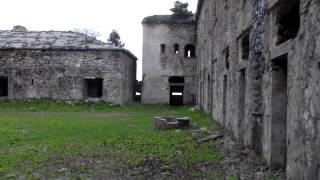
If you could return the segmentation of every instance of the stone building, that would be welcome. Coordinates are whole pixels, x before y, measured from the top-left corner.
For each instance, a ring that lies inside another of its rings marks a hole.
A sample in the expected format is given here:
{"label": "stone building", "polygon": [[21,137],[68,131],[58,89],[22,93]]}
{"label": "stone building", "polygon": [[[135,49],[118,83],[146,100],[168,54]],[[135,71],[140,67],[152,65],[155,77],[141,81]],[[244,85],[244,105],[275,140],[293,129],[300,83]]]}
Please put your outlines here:
{"label": "stone building", "polygon": [[168,15],[163,15],[159,16],[151,16],[144,19],[142,23],[143,25],[143,83],[142,102],[149,104],[167,104],[174,105],[191,104],[196,101],[196,85],[195,80],[196,76],[196,54],[195,50],[196,38],[196,26],[194,18],[180,18]]}
{"label": "stone building", "polygon": [[320,0],[248,0],[244,1],[232,0],[199,0],[196,17],[197,21],[197,71],[199,79],[197,101],[205,111],[209,113],[226,128],[227,132],[233,134],[240,144],[253,148],[263,156],[271,169],[286,169],[287,179],[297,179],[316,180],[320,179]]}
{"label": "stone building", "polygon": [[27,31],[23,26],[17,26],[12,30],[4,31],[0,31],[0,98],[14,100],[45,98],[59,100],[100,100],[115,104],[123,105],[132,102],[133,98],[133,87],[136,77],[136,62],[137,58],[127,50],[118,48],[111,48],[104,43],[92,38],[87,37],[81,34],[73,32],[50,31],[44,32]]}

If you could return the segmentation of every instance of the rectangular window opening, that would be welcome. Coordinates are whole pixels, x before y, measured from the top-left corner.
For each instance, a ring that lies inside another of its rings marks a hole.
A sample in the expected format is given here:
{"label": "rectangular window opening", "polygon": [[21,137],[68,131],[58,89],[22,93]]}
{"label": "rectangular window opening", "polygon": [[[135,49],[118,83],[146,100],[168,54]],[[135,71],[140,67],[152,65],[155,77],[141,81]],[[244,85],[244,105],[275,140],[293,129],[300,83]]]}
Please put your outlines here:
{"label": "rectangular window opening", "polygon": [[159,45],[161,46],[161,53],[165,53],[166,45],[164,44]]}
{"label": "rectangular window opening", "polygon": [[282,0],[280,3],[278,8],[276,12],[277,35],[277,39],[276,46],[296,37],[300,27],[300,1],[298,0]]}
{"label": "rectangular window opening", "polygon": [[229,47],[227,47],[223,52],[224,62],[225,60],[225,66],[227,70],[228,70],[230,66],[229,59]]}
{"label": "rectangular window opening", "polygon": [[240,51],[241,55],[240,55],[242,60],[245,61],[247,61],[249,59],[250,47],[250,31],[246,31],[248,32],[245,32],[242,36],[240,40],[241,41],[240,43],[241,49]]}
{"label": "rectangular window opening", "polygon": [[179,44],[174,44],[174,52],[175,54],[179,54]]}

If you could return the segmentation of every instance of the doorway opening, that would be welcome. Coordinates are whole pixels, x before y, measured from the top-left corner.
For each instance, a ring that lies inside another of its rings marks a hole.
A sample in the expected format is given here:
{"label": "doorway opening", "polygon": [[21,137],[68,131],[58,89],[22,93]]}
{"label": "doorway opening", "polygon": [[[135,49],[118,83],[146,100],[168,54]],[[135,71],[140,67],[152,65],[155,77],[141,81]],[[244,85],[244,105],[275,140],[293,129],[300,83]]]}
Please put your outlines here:
{"label": "doorway opening", "polygon": [[182,106],[184,102],[184,84],[185,82],[184,77],[173,76],[175,77],[169,77],[170,93],[170,98],[169,102],[170,106]]}
{"label": "doorway opening", "polygon": [[288,58],[287,54],[277,58],[272,61],[273,65],[272,74],[272,80],[271,115],[271,159],[270,165],[273,170],[282,169],[286,168],[286,153],[287,131],[287,89],[288,91],[287,84],[287,68]]}
{"label": "doorway opening", "polygon": [[207,97],[208,95],[207,99],[208,97],[207,102],[208,112],[211,113],[212,109],[212,84],[211,80],[210,75],[208,75],[207,90]]}
{"label": "doorway opening", "polygon": [[203,84],[204,83],[200,82],[200,93],[199,102],[200,100],[199,104],[203,105]]}
{"label": "doorway opening", "polygon": [[101,98],[103,94],[103,80],[102,78],[98,78],[96,79],[87,79],[85,80],[86,84],[86,89],[87,97],[92,98]]}
{"label": "doorway opening", "polygon": [[6,77],[0,77],[0,97],[7,97],[8,95],[8,78]]}
{"label": "doorway opening", "polygon": [[222,109],[223,115],[223,124],[225,127],[226,122],[226,118],[227,114],[226,115],[227,103],[227,75],[224,75],[223,78],[223,111]]}
{"label": "doorway opening", "polygon": [[244,122],[246,114],[246,69],[242,69],[240,70],[239,85],[239,120],[238,124],[239,130],[239,140],[242,144],[243,140],[244,132],[243,134],[244,128]]}
{"label": "doorway opening", "polygon": [[133,88],[134,86],[133,90],[134,88],[133,100],[139,102],[141,102],[142,93],[142,89],[143,83],[144,82],[136,80],[134,83]]}

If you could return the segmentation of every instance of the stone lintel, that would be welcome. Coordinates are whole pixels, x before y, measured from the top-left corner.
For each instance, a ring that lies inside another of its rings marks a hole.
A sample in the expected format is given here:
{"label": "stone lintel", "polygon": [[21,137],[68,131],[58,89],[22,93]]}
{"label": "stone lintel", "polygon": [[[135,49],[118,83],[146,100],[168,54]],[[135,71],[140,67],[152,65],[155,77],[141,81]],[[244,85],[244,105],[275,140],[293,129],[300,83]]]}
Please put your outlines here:
{"label": "stone lintel", "polygon": [[292,40],[289,40],[277,46],[270,50],[270,60],[271,60],[286,54],[292,49]]}
{"label": "stone lintel", "polygon": [[268,0],[267,3],[268,10],[270,11],[277,7],[279,5],[280,1],[281,0]]}

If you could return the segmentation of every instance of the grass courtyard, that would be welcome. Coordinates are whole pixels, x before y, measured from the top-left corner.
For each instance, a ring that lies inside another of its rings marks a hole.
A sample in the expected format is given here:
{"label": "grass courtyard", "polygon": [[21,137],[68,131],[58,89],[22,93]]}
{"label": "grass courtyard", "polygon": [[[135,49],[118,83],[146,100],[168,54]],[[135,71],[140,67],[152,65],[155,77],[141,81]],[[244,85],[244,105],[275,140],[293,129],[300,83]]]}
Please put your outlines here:
{"label": "grass courtyard", "polygon": [[[190,107],[173,107],[158,105],[143,105],[139,104],[123,107],[112,106],[104,103],[57,103],[44,100],[18,102],[0,101],[0,179],[5,178],[9,179],[24,178],[29,179],[66,177],[78,179],[95,178],[105,178],[109,177],[118,178],[135,177],[140,178],[151,177],[155,178],[178,177],[200,177],[204,174],[196,167],[200,164],[211,164],[224,158],[224,154],[219,149],[220,144],[215,141],[200,144],[195,139],[206,134],[194,133],[187,130],[173,130],[159,131],[154,129],[153,116],[186,116],[191,118],[192,124],[202,127],[206,127],[211,131],[218,129],[218,125],[212,121],[205,115],[198,111],[194,112],[190,111]],[[209,176],[219,176],[216,171]]]}

